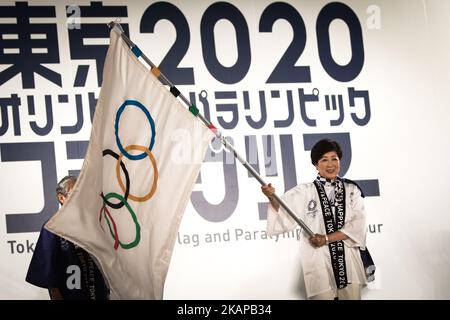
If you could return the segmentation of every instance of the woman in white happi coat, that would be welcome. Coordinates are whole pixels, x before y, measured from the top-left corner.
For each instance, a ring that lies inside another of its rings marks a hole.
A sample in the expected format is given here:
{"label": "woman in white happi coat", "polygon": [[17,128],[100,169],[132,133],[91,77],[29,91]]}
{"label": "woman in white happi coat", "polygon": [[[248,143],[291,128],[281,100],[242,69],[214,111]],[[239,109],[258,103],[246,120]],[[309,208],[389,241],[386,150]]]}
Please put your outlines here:
{"label": "woman in white happi coat", "polygon": [[[354,182],[338,177],[342,155],[342,150],[338,143],[332,140],[324,139],[315,144],[311,151],[311,161],[318,171],[318,176],[314,182],[301,184],[289,190],[281,197],[290,208],[315,234],[312,238],[303,230],[300,242],[300,253],[307,298],[312,299],[360,299],[362,286],[366,285],[366,276],[360,254],[360,249],[365,250],[366,236],[365,212],[361,190]],[[273,196],[275,190],[270,184],[262,186],[262,191],[268,198],[270,202],[267,218],[267,231],[269,235],[274,235],[292,230],[297,227],[296,223],[285,210],[281,208]]]}

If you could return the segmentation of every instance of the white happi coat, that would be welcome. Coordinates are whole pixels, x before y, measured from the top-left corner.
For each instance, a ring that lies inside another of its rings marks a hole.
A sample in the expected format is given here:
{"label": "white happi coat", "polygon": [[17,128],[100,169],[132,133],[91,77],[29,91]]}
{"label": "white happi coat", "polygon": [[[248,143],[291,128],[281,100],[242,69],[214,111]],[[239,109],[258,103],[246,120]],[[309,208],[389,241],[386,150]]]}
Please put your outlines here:
{"label": "white happi coat", "polygon": [[[344,240],[345,256],[348,283],[366,285],[365,272],[360,255],[359,249],[365,249],[366,239],[366,229],[364,204],[359,188],[353,184],[345,183],[346,206],[344,226],[339,230],[347,235],[350,239]],[[300,254],[307,297],[311,297],[337,288],[332,267],[329,249],[327,245],[317,248],[311,247],[308,234],[302,229],[300,241]],[[305,183],[292,188],[281,197],[292,211],[315,233],[326,234],[323,216],[319,196],[314,183]],[[269,235],[274,235],[289,231],[299,226],[282,207],[276,212],[273,207],[269,204],[267,219],[267,231]],[[330,183],[326,183],[325,188],[328,198],[333,194],[334,190]]]}

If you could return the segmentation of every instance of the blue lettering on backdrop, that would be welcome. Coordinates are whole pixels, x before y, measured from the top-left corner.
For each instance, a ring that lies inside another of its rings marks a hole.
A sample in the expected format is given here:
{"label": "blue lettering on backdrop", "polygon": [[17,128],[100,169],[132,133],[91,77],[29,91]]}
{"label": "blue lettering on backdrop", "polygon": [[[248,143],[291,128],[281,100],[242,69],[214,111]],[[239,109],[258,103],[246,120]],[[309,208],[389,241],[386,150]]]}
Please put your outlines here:
{"label": "blue lettering on backdrop", "polygon": [[[14,93],[0,97],[0,137],[22,137],[23,124],[29,124],[33,134],[40,137],[50,135],[54,126],[61,128],[57,133],[73,139],[65,143],[67,160],[84,158],[88,142],[73,137],[86,125],[91,126],[96,104],[96,92],[87,92],[86,82],[90,66],[82,63],[86,59],[95,61],[97,70],[97,84],[101,86],[104,60],[108,46],[104,44],[92,44],[92,40],[108,38],[109,31],[104,22],[80,24],[79,28],[68,28],[68,43],[58,43],[55,6],[30,5],[26,2],[17,2],[12,6],[0,6],[0,17],[18,19],[16,24],[0,24],[0,65],[7,65],[0,73],[0,86],[21,74],[23,89],[35,89],[35,72],[57,86],[62,86],[61,75],[51,69],[56,64],[60,64],[58,48],[65,45],[70,47],[70,59],[78,64],[73,81],[73,88],[84,88],[84,91],[43,95],[38,92]],[[251,134],[233,138],[243,140],[247,160],[256,171],[267,177],[283,176],[284,191],[298,184],[294,148],[297,139],[307,152],[318,139],[330,137],[340,142],[345,154],[342,164],[342,176],[348,171],[352,160],[350,132],[328,133],[306,133],[258,135],[254,131],[273,123],[274,129],[291,127],[300,121],[307,128],[318,128],[317,109],[325,110],[330,128],[340,128],[347,116],[358,127],[367,126],[372,118],[369,91],[349,84],[344,90],[329,92],[299,86],[283,89],[262,88],[256,91],[220,90],[209,93],[204,90],[199,93],[189,92],[190,100],[200,108],[207,119],[224,129],[231,130],[248,126]],[[227,2],[216,2],[206,8],[198,22],[204,65],[212,77],[223,84],[237,84],[246,77],[252,64],[251,39],[247,19],[238,7]],[[316,18],[317,57],[323,69],[333,80],[344,83],[354,80],[364,68],[364,46],[361,25],[357,15],[349,6],[339,2],[332,2],[322,7]],[[272,32],[275,37],[279,35],[273,27],[278,20],[286,20],[293,32],[292,40],[279,60],[267,67],[272,69],[267,79],[261,79],[267,84],[311,84],[314,79],[311,68],[301,57],[308,45],[306,25],[300,13],[294,5],[274,1],[262,10],[257,26],[251,26],[251,30],[257,29],[264,41]],[[43,185],[45,205],[41,212],[32,214],[6,214],[8,233],[38,231],[42,225],[58,208],[54,194],[56,179],[55,151],[53,142],[0,143],[1,162],[41,160],[42,166]],[[195,85],[195,71],[193,66],[179,67],[190,47],[191,31],[188,19],[176,5],[166,2],[157,2],[149,5],[143,13],[139,30],[141,34],[154,33],[156,24],[162,20],[167,20],[174,26],[176,37],[172,46],[161,60],[160,68],[175,85]],[[218,204],[209,203],[202,191],[193,191],[191,198],[193,207],[206,221],[217,222],[226,220],[235,212],[239,199],[239,184],[236,161],[229,152],[217,150],[220,144],[215,140],[203,161],[216,163],[223,172],[223,185],[225,192],[223,200]],[[223,19],[233,26],[236,45],[236,62],[231,66],[224,66],[218,59],[214,29]],[[346,65],[340,65],[334,59],[331,51],[330,24],[337,19],[344,21],[350,34],[351,57]],[[75,6],[79,15],[87,18],[128,17],[127,6],[110,5],[104,6],[102,2],[95,1],[86,6]],[[75,109],[76,119],[69,123],[54,123],[53,113],[55,105]],[[379,182],[375,179],[357,180],[367,196],[380,196]],[[257,203],[259,219],[266,219],[267,202]],[[36,17],[55,18],[55,23],[30,23],[30,19]],[[88,101],[91,122],[84,121],[83,101]],[[20,110],[23,103],[27,103],[28,118],[20,118]],[[45,34],[45,39],[33,39],[34,33]],[[34,53],[32,48],[44,48],[47,53]],[[71,17],[73,6],[66,6],[67,17]],[[128,23],[122,23],[125,33],[129,34]],[[69,173],[79,173],[78,168],[73,168]],[[35,121],[38,115],[46,121]],[[202,184],[201,171],[197,183]],[[15,52],[9,48],[19,48]],[[258,148],[262,145],[262,154]]]}
{"label": "blue lettering on backdrop", "polygon": [[[363,68],[364,62],[364,50],[361,26],[358,18],[351,8],[344,4],[336,1],[325,6],[321,11],[317,19],[316,29],[320,60],[326,72],[333,78],[338,81],[347,82],[356,78]],[[352,57],[347,65],[340,65],[334,61],[331,51],[329,32],[329,26],[334,19],[339,19],[345,22],[349,29],[352,53]]]}
{"label": "blue lettering on backdrop", "polygon": [[[38,115],[45,114],[45,123],[40,125],[34,120],[27,121],[31,129],[37,136],[45,136],[51,133],[54,126],[54,119],[53,115],[54,105],[54,101],[57,100],[57,107],[61,106],[65,108],[75,108],[76,116],[72,125],[60,125],[61,134],[77,134],[82,128],[84,123],[83,104],[83,94],[77,94],[73,97],[66,94],[52,95],[46,95],[42,96],[38,93],[21,98],[17,94],[13,93],[10,97],[0,98],[0,136],[6,135],[11,125],[15,136],[22,136],[22,125],[19,110],[22,106],[21,102],[26,100],[26,105],[22,105],[27,108],[29,116],[38,117]],[[87,95],[90,113],[90,120],[92,121],[97,100],[93,92],[89,92]]]}
{"label": "blue lettering on backdrop", "polygon": [[[56,23],[48,24],[30,23],[30,18],[41,17],[45,17],[52,18],[56,17],[55,8],[51,6],[28,6],[28,2],[16,2],[14,6],[0,6],[0,18],[14,18],[18,21],[14,24],[8,24],[4,23],[0,24],[0,59],[1,64],[11,65],[0,73],[0,86],[9,80],[21,73],[23,89],[35,88],[35,81],[34,74],[36,73],[55,84],[61,87],[62,85],[61,75],[41,64],[56,64],[60,62],[59,57],[57,28]],[[33,53],[34,49],[46,50],[46,53]],[[45,38],[34,38],[35,34],[45,35]],[[10,34],[17,35],[17,37],[8,38]]]}
{"label": "blue lettering on backdrop", "polygon": [[[45,95],[45,105],[46,123],[43,127],[39,126],[36,121],[30,121],[30,126],[34,133],[40,136],[44,136],[48,134],[52,130],[53,126],[53,119],[52,106],[51,95]],[[36,115],[35,105],[34,101],[35,97],[31,95],[27,96],[28,107],[28,111],[29,115]]]}
{"label": "blue lettering on backdrop", "polygon": [[17,94],[11,94],[11,98],[0,98],[1,123],[0,128],[0,136],[2,136],[8,131],[9,127],[8,106],[12,111],[12,124],[15,137],[21,135],[21,130],[19,112],[19,108],[21,101]]}
{"label": "blue lettering on backdrop", "polygon": [[160,63],[159,68],[164,71],[165,76],[174,84],[181,85],[194,84],[194,73],[193,68],[184,68],[178,67],[179,64],[189,48],[190,40],[190,33],[188,21],[182,12],[174,5],[167,2],[158,2],[149,6],[144,13],[140,25],[140,33],[154,33],[154,30],[156,23],[163,19],[166,19],[172,23],[176,31],[176,38],[174,43]]}
{"label": "blue lettering on backdrop", "polygon": [[[85,155],[86,154],[89,141],[70,141],[66,142],[66,152],[67,158],[68,160],[79,159],[84,159]],[[69,170],[69,174],[72,175],[78,176],[80,171],[81,170],[71,169],[73,170]]]}
{"label": "blue lettering on backdrop", "polygon": [[[97,79],[100,88],[103,78],[103,67],[108,45],[94,44],[84,44],[84,40],[89,39],[109,39],[110,30],[106,23],[85,23],[80,25],[80,28],[73,28],[68,31],[69,36],[70,54],[72,60],[82,60],[91,59],[96,61]],[[90,6],[79,6],[81,17],[94,18],[119,18],[128,16],[126,6],[103,6],[102,2],[93,1]],[[79,65],[77,71],[73,87],[84,87],[88,73],[89,65]],[[122,27],[127,35],[129,35],[128,24],[123,23]],[[69,18],[70,13],[66,14]]]}
{"label": "blue lettering on backdrop", "polygon": [[39,142],[35,143],[0,143],[0,153],[2,162],[11,162],[34,161],[38,160],[41,162],[44,197],[44,207],[39,213],[22,213],[6,214],[6,221],[7,233],[36,232],[40,230],[44,222],[50,218],[58,209],[58,206],[55,195],[55,187],[57,183],[54,144],[53,142]]}
{"label": "blue lettering on backdrop", "polygon": [[[317,120],[308,115],[308,110],[314,110],[321,107],[328,111],[330,115],[329,120],[330,126],[338,126],[343,123],[345,116],[345,110],[348,109],[352,120],[357,126],[364,126],[369,123],[371,115],[369,93],[367,90],[357,90],[353,87],[348,87],[345,94],[327,94],[321,95],[319,90],[315,89],[310,93],[305,93],[305,89],[301,88],[297,90],[298,96],[294,96],[292,90],[285,90],[286,102],[274,102],[280,99],[282,91],[277,90],[268,92],[264,90],[260,90],[256,93],[247,91],[215,91],[213,103],[208,101],[208,93],[204,90],[199,96],[199,101],[203,106],[205,117],[211,121],[210,106],[214,105],[217,114],[216,119],[212,119],[213,124],[217,121],[221,128],[229,130],[236,128],[240,122],[239,119],[245,114],[244,119],[249,126],[254,129],[258,129],[262,128],[266,125],[269,112],[274,114],[275,117],[281,111],[280,108],[287,107],[288,115],[286,119],[275,120],[274,123],[275,128],[280,128],[289,127],[295,119],[295,109],[300,109],[300,115],[303,123],[310,127],[317,127]],[[190,93],[191,102],[197,105],[195,95],[195,93]],[[364,114],[360,117],[356,114]]]}
{"label": "blue lettering on backdrop", "polygon": [[[74,134],[80,131],[83,126],[84,120],[82,105],[82,96],[81,94],[77,94],[75,95],[76,115],[76,122],[74,125],[70,126],[61,126],[61,134]],[[58,99],[60,103],[67,103],[68,101],[68,95],[60,95],[59,94]]]}
{"label": "blue lettering on backdrop", "polygon": [[296,9],[287,3],[277,2],[269,5],[262,14],[259,24],[259,32],[272,32],[273,25],[280,19],[284,19],[291,25],[293,33],[293,40],[267,80],[267,83],[307,83],[311,82],[310,66],[295,66],[302,53],[306,45],[306,28],[303,19]]}
{"label": "blue lettering on backdrop", "polygon": [[[200,26],[201,32],[203,57],[207,68],[211,75],[219,81],[226,84],[234,84],[240,81],[246,76],[251,64],[251,56],[249,32],[246,20],[244,16],[239,9],[227,2],[216,2],[208,7],[203,15]],[[226,67],[221,64],[217,58],[214,32],[214,28],[217,22],[222,19],[226,19],[233,25],[236,34],[237,50],[237,61],[232,67]]]}
{"label": "blue lettering on backdrop", "polygon": [[[239,198],[239,186],[238,182],[236,161],[230,153],[225,151],[217,152],[214,151],[209,148],[205,157],[204,162],[219,162],[218,166],[222,166],[224,179],[223,183],[225,192],[225,195],[222,201],[218,204],[210,204],[204,196],[202,191],[193,191],[191,195],[191,201],[193,206],[199,214],[201,216],[205,219],[212,222],[220,222],[229,218],[235,212]],[[215,140],[215,147],[213,143],[213,148],[216,150],[220,149],[220,143]],[[201,183],[201,171],[198,177],[197,183]],[[216,181],[216,185],[220,183],[220,181]],[[229,139],[230,143],[234,140]]]}

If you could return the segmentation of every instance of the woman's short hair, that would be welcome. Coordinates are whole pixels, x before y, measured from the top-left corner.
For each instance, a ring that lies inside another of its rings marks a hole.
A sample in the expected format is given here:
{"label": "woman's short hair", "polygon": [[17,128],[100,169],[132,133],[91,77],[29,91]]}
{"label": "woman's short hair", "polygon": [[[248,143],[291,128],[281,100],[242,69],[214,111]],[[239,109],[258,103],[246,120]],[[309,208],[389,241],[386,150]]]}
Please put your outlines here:
{"label": "woman's short hair", "polygon": [[68,193],[70,188],[76,183],[77,177],[69,175],[70,176],[66,176],[58,182],[56,190],[56,194],[60,194],[64,196],[67,196]]}
{"label": "woman's short hair", "polygon": [[321,159],[324,154],[333,151],[335,151],[341,161],[342,157],[342,151],[341,147],[338,142],[335,141],[330,139],[324,139],[319,141],[315,144],[311,150],[311,160],[313,165],[316,165],[320,159]]}

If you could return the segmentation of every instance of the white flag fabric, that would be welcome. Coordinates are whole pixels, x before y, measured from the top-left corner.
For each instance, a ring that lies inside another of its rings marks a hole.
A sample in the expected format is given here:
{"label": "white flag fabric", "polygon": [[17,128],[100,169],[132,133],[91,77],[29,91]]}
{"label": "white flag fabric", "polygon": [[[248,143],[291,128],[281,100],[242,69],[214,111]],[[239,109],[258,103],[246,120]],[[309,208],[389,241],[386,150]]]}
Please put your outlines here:
{"label": "white flag fabric", "polygon": [[67,202],[45,225],[48,230],[81,246],[97,260],[111,289],[111,299],[162,299],[165,281],[180,222],[199,171],[208,144],[214,136],[212,132],[181,104],[135,56],[114,28],[111,32],[109,47],[105,62],[103,82],[95,113],[89,145],[78,180]]}

